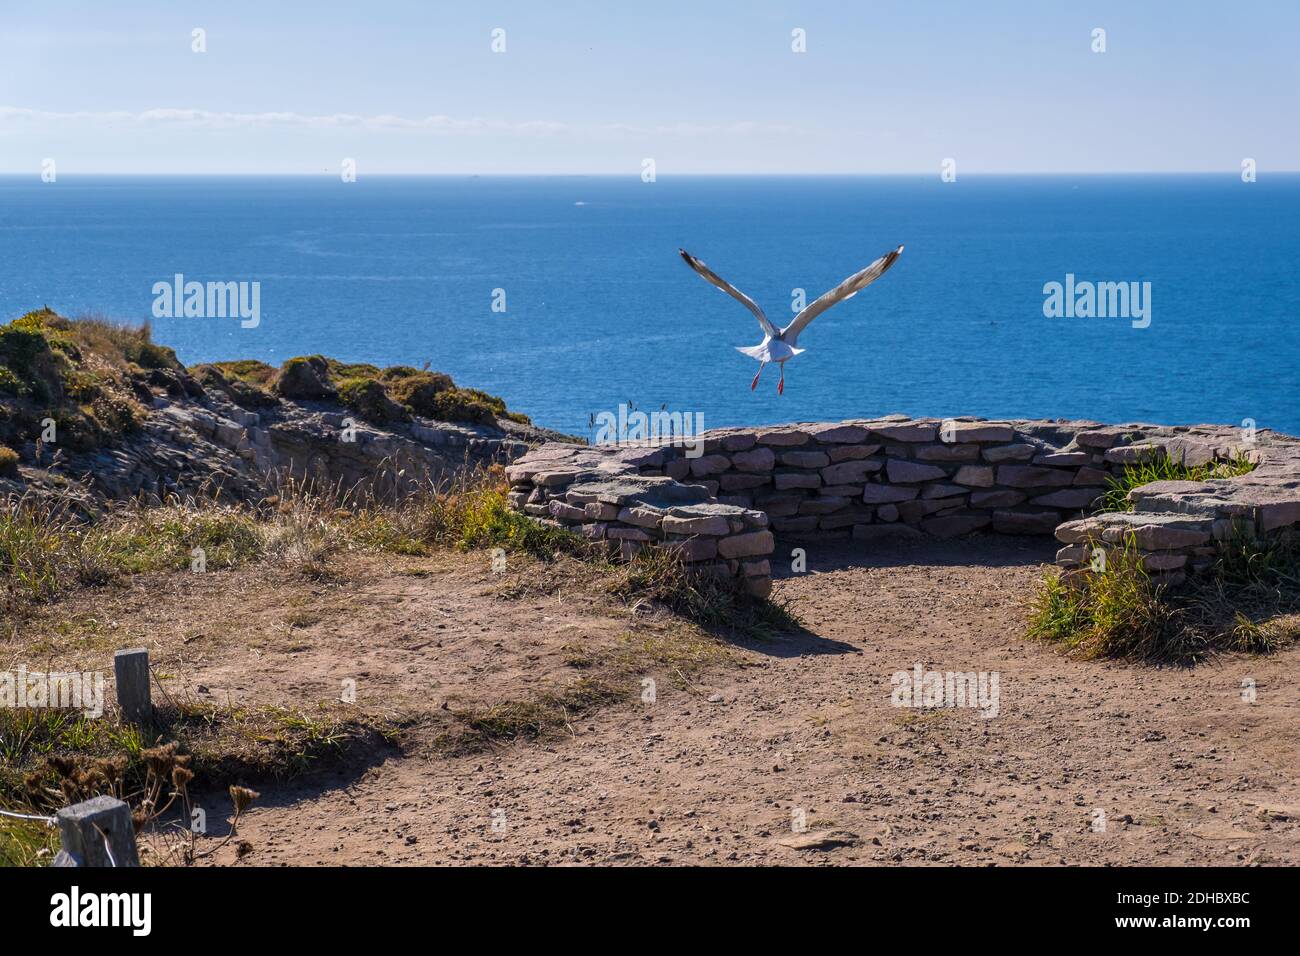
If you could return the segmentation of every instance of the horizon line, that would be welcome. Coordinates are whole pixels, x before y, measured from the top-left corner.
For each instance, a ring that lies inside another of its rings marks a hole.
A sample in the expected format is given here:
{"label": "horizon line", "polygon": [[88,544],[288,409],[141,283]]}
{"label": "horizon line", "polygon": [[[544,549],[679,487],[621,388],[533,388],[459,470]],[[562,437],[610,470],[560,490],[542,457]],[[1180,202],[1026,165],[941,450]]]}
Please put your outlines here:
{"label": "horizon line", "polygon": [[[962,172],[958,178],[1037,176],[1111,177],[1128,176],[1225,176],[1240,177],[1240,168],[1193,170],[1118,170],[1098,171],[1076,170],[1006,170]],[[682,178],[766,178],[789,177],[812,178],[906,178],[927,179],[939,177],[937,172],[794,171],[778,172],[679,172],[657,174],[657,179]],[[339,172],[243,172],[193,171],[179,172],[82,170],[75,172],[60,172],[59,178],[97,177],[136,177],[169,178],[195,177],[214,178],[313,178],[338,179]],[[390,178],[578,178],[640,179],[639,172],[463,172],[379,172],[358,174],[357,179]],[[0,178],[40,178],[40,170],[16,172],[0,170]],[[1267,170],[1256,175],[1264,176],[1300,174],[1298,169]]]}

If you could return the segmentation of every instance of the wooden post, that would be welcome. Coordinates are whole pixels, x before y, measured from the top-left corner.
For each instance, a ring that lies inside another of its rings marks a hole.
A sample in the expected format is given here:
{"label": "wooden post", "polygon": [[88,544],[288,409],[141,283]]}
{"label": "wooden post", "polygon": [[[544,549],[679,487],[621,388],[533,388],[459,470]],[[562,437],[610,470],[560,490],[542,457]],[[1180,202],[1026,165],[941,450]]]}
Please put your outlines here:
{"label": "wooden post", "polygon": [[60,810],[56,815],[63,847],[53,861],[53,866],[70,867],[136,867],[140,865],[131,813],[127,803],[108,796],[100,796]]}
{"label": "wooden post", "polygon": [[139,648],[115,651],[114,660],[117,698],[122,719],[127,722],[140,725],[152,723],[153,717],[151,698],[150,675],[147,650]]}

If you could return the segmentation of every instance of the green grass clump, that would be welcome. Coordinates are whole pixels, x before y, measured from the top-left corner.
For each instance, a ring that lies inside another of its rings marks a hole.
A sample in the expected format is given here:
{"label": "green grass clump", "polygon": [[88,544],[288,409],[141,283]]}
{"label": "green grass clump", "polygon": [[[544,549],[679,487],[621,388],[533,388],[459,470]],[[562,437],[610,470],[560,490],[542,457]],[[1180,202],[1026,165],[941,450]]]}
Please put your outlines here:
{"label": "green grass clump", "polygon": [[59,401],[63,398],[62,373],[71,365],[53,347],[44,330],[21,320],[0,327],[0,363],[7,371],[5,391],[10,394],[30,396],[37,403],[50,403]]}
{"label": "green grass clump", "polygon": [[214,503],[202,508],[175,506],[138,509],[126,520],[105,527],[104,545],[116,568],[126,574],[165,570],[182,570],[192,565],[195,549],[202,549],[205,566],[209,569],[234,567],[261,557],[264,551],[263,539],[254,514],[247,509]]}
{"label": "green grass clump", "polygon": [[[57,828],[40,822],[23,820],[0,816],[0,868],[13,867],[27,867],[45,865],[51,861],[61,845]],[[0,809],[20,813],[25,812],[19,804],[9,805],[0,800]]]}
{"label": "green grass clump", "polygon": [[367,363],[345,363],[327,357],[325,360],[330,376],[337,381],[348,379],[379,379],[381,372],[377,366]]}
{"label": "green grass clump", "polygon": [[1300,546],[1292,536],[1262,541],[1239,537],[1219,544],[1214,564],[1177,586],[1156,583],[1141,565],[1138,551],[1131,535],[1122,548],[1109,549],[1104,571],[1046,574],[1031,605],[1027,634],[1031,638],[1056,643],[1081,656],[1121,658],[1156,662],[1193,663],[1215,651],[1271,652],[1300,635]]}
{"label": "green grass clump", "polygon": [[85,515],[38,498],[0,500],[0,606],[8,610],[56,599],[65,591],[81,586],[102,586],[133,574],[188,570],[202,548],[205,570],[214,571],[257,561],[272,561],[313,574],[320,574],[329,555],[348,548],[406,555],[428,554],[439,548],[503,548],[549,560],[559,553],[581,554],[586,542],[571,532],[538,522],[509,509],[503,470],[498,466],[466,476],[443,488],[425,487],[391,501],[354,498],[334,488],[319,488],[291,480],[283,483],[272,508],[197,499],[173,500],[159,506],[123,505],[96,515]]}
{"label": "green grass clump", "polygon": [[1083,656],[1157,659],[1167,655],[1170,632],[1170,612],[1162,597],[1162,590],[1142,567],[1136,545],[1130,541],[1125,547],[1108,551],[1105,570],[1067,579],[1059,575],[1049,575],[1036,597],[1029,628],[1029,637],[1060,643]]}
{"label": "green grass clump", "polygon": [[1135,488],[1154,482],[1172,480],[1199,481],[1237,477],[1253,470],[1257,465],[1242,453],[1229,459],[1191,466],[1176,462],[1163,455],[1145,461],[1127,465],[1120,474],[1111,476],[1107,480],[1107,488],[1098,507],[1098,513],[1134,511],[1134,503],[1128,499],[1128,493]]}
{"label": "green grass clump", "polygon": [[0,502],[0,607],[51,600],[64,591],[77,586],[101,586],[126,575],[152,571],[181,570],[191,567],[194,549],[202,548],[207,569],[231,567],[266,554],[267,533],[250,509],[212,503],[201,506],[124,507],[92,519],[37,501],[19,499]]}
{"label": "green grass clump", "polygon": [[493,547],[497,546],[543,558],[553,557],[557,553],[579,554],[586,550],[586,542],[574,532],[536,521],[509,508],[506,487],[504,483],[484,489],[477,489],[468,494],[450,498],[446,503],[451,518],[449,538],[461,549]]}
{"label": "green grass clump", "polygon": [[[237,784],[243,781],[291,778],[324,761],[339,759],[351,751],[392,745],[400,729],[390,720],[359,715],[333,704],[313,709],[225,707],[169,699],[155,711],[155,722],[146,729],[123,723],[111,715],[91,719],[76,711],[25,708],[0,710],[0,808],[27,814],[51,814],[61,807],[105,794],[126,801],[132,808],[138,829],[188,804],[190,787],[210,788],[230,784],[236,809],[257,795]],[[0,865],[38,865],[49,862],[53,845],[42,823],[0,818]],[[193,857],[182,852],[174,861],[192,862]]]}
{"label": "green grass clump", "polygon": [[710,569],[693,568],[667,548],[645,548],[624,564],[615,569],[609,587],[611,592],[629,602],[647,600],[657,603],[704,627],[750,638],[762,639],[798,628],[799,623],[788,605],[754,598],[745,592],[743,583],[739,578],[712,573]]}

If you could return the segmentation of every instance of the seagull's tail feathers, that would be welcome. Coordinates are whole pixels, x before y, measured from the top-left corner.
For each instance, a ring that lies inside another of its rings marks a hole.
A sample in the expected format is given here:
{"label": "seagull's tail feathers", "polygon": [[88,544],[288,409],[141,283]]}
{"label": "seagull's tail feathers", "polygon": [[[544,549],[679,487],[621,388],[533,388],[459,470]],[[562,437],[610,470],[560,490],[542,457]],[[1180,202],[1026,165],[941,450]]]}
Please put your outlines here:
{"label": "seagull's tail feathers", "polygon": [[792,347],[781,341],[769,339],[757,346],[749,347],[735,347],[742,353],[762,362],[783,362],[805,351],[805,349]]}
{"label": "seagull's tail feathers", "polygon": [[768,362],[772,360],[771,351],[767,342],[757,346],[747,347],[735,347],[738,351],[755,359],[762,362]]}

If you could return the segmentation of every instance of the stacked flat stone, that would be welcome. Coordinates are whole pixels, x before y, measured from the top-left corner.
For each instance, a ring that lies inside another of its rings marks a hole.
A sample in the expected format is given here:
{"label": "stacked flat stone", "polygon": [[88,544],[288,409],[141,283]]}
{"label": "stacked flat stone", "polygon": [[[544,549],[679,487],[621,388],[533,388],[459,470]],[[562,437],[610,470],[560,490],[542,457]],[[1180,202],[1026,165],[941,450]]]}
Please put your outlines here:
{"label": "stacked flat stone", "polygon": [[[1300,442],[1265,431],[1246,437],[1240,429],[1214,426],[1103,425],[1087,421],[988,421],[977,419],[915,419],[893,415],[882,419],[707,431],[695,457],[679,446],[583,446],[551,442],[509,466],[512,505],[534,516],[583,530],[589,537],[644,546],[669,542],[694,561],[712,562],[746,578],[752,591],[764,593],[773,532],[795,542],[927,534],[948,537],[983,531],[1011,534],[1057,534],[1066,545],[1057,559],[1064,568],[1085,566],[1093,543],[1107,543],[1130,527],[1143,529],[1136,535],[1139,549],[1152,553],[1151,567],[1167,573],[1183,566],[1165,552],[1203,559],[1218,519],[1249,520],[1261,531],[1300,521]],[[1248,477],[1205,482],[1160,482],[1142,488],[1132,496],[1144,519],[1137,526],[1128,512],[1087,518],[1106,488],[1108,478],[1148,456],[1163,456],[1192,465],[1246,455],[1261,463]],[[1205,539],[1188,527],[1204,518]],[[1232,489],[1249,488],[1248,501]]]}
{"label": "stacked flat stone", "polygon": [[765,598],[771,591],[770,555],[775,544],[766,513],[715,500],[704,485],[680,483],[669,477],[642,473],[661,469],[673,449],[640,447],[608,449],[551,442],[505,469],[513,487],[509,498],[513,507],[546,522],[577,530],[591,541],[608,541],[611,551],[627,559],[649,545],[672,548],[684,561],[696,567],[743,579],[749,592]]}
{"label": "stacked flat stone", "polygon": [[1296,533],[1300,528],[1300,441],[1292,437],[1260,432],[1255,442],[1228,448],[1197,440],[1155,438],[1111,447],[1106,455],[1116,462],[1132,462],[1163,454],[1191,465],[1242,453],[1257,463],[1253,471],[1237,477],[1204,481],[1156,481],[1131,490],[1128,495],[1133,511],[1107,513],[1066,522],[1055,530],[1056,537],[1065,545],[1057,554],[1057,564],[1070,570],[1091,566],[1096,550],[1109,551],[1132,542],[1144,567],[1161,581],[1177,584],[1190,572],[1204,571],[1213,565],[1220,543],[1233,539],[1262,540]]}

